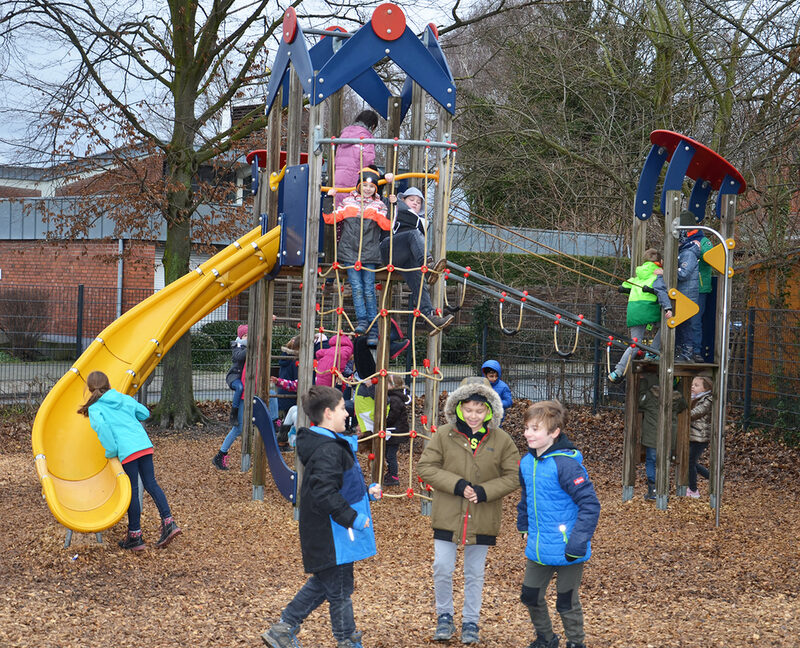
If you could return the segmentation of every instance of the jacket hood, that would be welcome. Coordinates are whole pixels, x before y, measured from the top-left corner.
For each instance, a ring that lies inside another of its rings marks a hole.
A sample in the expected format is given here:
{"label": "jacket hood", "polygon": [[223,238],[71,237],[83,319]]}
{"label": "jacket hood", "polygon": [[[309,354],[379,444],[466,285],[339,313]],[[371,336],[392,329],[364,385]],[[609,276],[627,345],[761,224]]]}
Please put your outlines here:
{"label": "jacket hood", "polygon": [[110,389],[103,394],[97,402],[102,402],[105,406],[109,407],[118,408],[122,407],[124,401],[122,394],[113,389]]}
{"label": "jacket hood", "polygon": [[[562,431],[558,437],[554,442],[539,458],[544,457],[554,452],[568,450],[573,450],[577,448],[569,439],[566,434]],[[535,449],[529,448],[528,451],[536,457]]]}
{"label": "jacket hood", "polygon": [[502,379],[502,371],[499,362],[495,360],[487,360],[482,366],[481,370],[484,375],[487,369],[492,370],[498,373],[498,379]]}
{"label": "jacket hood", "polygon": [[328,430],[318,432],[305,427],[297,429],[296,445],[297,456],[303,464],[306,464],[317,449],[321,446],[327,444],[337,444],[348,443],[345,439]]}
{"label": "jacket hood", "polygon": [[448,423],[455,425],[457,420],[456,408],[459,403],[473,394],[479,394],[485,398],[492,410],[492,418],[487,423],[487,427],[498,427],[504,415],[504,409],[501,400],[499,396],[492,387],[484,382],[472,382],[462,385],[448,395],[445,404],[444,411],[445,417]]}
{"label": "jacket hood", "polygon": [[637,279],[643,280],[648,279],[653,275],[655,271],[659,266],[651,261],[646,261],[635,268],[635,275]]}

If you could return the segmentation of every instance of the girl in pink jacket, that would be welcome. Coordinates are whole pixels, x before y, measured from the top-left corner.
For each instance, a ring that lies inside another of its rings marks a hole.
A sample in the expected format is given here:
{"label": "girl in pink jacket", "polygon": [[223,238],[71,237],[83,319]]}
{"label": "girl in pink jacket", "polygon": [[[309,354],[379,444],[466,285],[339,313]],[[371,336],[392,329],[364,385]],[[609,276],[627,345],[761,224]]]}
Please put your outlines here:
{"label": "girl in pink jacket", "polygon": [[353,354],[353,344],[350,338],[344,335],[335,335],[329,341],[329,347],[319,349],[315,355],[317,362],[317,371],[316,384],[320,385],[333,386],[333,375],[330,371],[335,365],[339,371],[343,371]]}
{"label": "girl in pink jacket", "polygon": [[[375,148],[373,144],[339,144],[336,148],[334,163],[334,186],[338,188],[355,187],[358,182],[360,169],[372,165],[375,159]],[[377,129],[379,117],[377,113],[371,110],[365,110],[358,114],[354,123],[344,128],[340,136],[342,138],[358,138],[371,139],[375,130]],[[334,206],[338,208],[348,193],[337,193],[334,199]]]}

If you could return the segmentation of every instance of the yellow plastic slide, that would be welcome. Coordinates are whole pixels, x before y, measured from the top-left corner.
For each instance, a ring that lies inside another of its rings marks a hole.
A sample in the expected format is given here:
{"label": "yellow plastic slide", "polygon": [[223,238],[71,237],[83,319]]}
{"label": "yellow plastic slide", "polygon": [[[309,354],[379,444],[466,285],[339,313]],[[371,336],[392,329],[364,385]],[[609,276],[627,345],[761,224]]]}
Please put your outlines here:
{"label": "yellow plastic slide", "polygon": [[103,449],[87,418],[77,413],[77,409],[86,401],[85,378],[91,371],[100,370],[107,374],[114,390],[133,395],[170,348],[193,324],[272,270],[278,256],[280,233],[279,226],[262,235],[258,226],[193,271],[138,304],[104,329],[48,394],[38,411],[32,430],[32,446],[36,468],[48,506],[57,520],[69,529],[83,533],[100,532],[116,524],[128,510],[131,494],[130,482],[117,458],[106,459]]}

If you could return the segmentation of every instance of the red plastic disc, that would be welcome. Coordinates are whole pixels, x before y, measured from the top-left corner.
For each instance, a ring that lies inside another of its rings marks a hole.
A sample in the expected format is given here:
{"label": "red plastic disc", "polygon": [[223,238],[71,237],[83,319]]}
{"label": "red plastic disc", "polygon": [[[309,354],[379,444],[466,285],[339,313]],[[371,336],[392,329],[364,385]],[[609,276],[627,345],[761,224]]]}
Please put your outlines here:
{"label": "red plastic disc", "polygon": [[[345,29],[337,25],[333,25],[325,28],[325,31],[331,31],[331,32],[335,31],[339,32],[346,33]],[[325,38],[324,34],[321,38]]]}
{"label": "red plastic disc", "polygon": [[438,29],[436,25],[437,24],[430,22],[432,23],[428,23],[428,25],[437,41],[438,41],[439,37]]}
{"label": "red plastic disc", "polygon": [[294,7],[289,6],[285,12],[282,25],[283,39],[286,43],[292,43],[297,35],[297,16]]}
{"label": "red plastic disc", "polygon": [[392,3],[383,3],[374,10],[371,20],[371,25],[376,35],[383,40],[389,41],[393,41],[401,37],[405,30],[406,24],[406,19],[404,14],[398,6]]}
{"label": "red plastic disc", "polygon": [[719,190],[725,175],[729,175],[740,184],[738,194],[746,191],[746,183],[740,172],[724,158],[704,145],[684,135],[675,132],[664,130],[654,130],[650,136],[651,143],[666,148],[669,152],[667,159],[671,160],[673,153],[679,145],[686,144],[695,149],[695,153],[686,172],[687,177],[696,180],[700,178],[709,181],[713,190]]}

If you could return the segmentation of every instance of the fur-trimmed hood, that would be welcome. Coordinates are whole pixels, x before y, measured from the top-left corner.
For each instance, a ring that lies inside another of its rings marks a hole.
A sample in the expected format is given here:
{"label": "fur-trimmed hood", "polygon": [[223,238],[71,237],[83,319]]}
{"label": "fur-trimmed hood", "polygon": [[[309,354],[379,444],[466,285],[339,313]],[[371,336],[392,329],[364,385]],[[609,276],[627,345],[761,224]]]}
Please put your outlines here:
{"label": "fur-trimmed hood", "polygon": [[499,428],[504,414],[504,409],[501,400],[499,396],[485,378],[469,382],[462,381],[461,385],[449,394],[446,400],[444,410],[445,417],[448,423],[455,425],[457,420],[456,409],[458,403],[464,400],[471,395],[476,393],[481,395],[485,398],[492,410],[492,417],[489,426]]}

